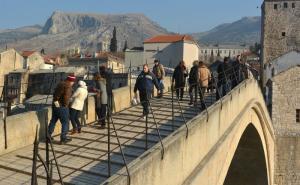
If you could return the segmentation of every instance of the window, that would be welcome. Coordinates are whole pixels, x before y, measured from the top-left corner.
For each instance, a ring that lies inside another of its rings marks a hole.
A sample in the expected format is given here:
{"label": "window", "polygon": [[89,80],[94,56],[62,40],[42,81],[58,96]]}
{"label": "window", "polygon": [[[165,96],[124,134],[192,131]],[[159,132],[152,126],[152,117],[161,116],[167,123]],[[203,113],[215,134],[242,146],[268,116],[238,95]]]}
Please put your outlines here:
{"label": "window", "polygon": [[282,32],[282,36],[285,37],[286,36],[286,32]]}
{"label": "window", "polygon": [[300,123],[300,109],[296,109],[296,122],[299,123]]}
{"label": "window", "polygon": [[284,8],[288,8],[288,3],[286,1],[284,4]]}
{"label": "window", "polygon": [[278,4],[274,4],[274,9],[277,10],[278,8]]}
{"label": "window", "polygon": [[292,3],[292,8],[295,8],[295,3]]}

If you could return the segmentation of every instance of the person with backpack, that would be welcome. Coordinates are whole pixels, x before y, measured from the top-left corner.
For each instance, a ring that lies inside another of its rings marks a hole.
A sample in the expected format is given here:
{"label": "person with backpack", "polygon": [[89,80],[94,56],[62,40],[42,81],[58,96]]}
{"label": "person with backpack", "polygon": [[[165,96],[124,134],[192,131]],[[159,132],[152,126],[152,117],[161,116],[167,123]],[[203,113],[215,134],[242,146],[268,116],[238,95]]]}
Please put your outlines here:
{"label": "person with backpack", "polygon": [[[199,82],[197,81],[199,80],[198,73],[198,68],[199,62],[200,61],[196,60],[193,62],[193,66],[190,71],[188,80],[189,86],[189,90],[190,100],[189,105],[194,105],[192,104],[196,105],[197,101],[197,97],[198,85]],[[194,95],[196,96],[193,96],[193,92],[194,90]]]}
{"label": "person with backpack", "polygon": [[69,130],[69,103],[72,93],[72,86],[73,86],[76,79],[77,78],[73,75],[69,75],[66,80],[59,83],[56,87],[54,91],[53,98],[52,111],[52,115],[48,128],[48,133],[51,139],[53,139],[51,136],[53,133],[57,122],[59,119],[62,125],[61,130],[60,142],[61,144],[65,144],[73,140],[71,138],[67,136],[67,134]]}
{"label": "person with backpack", "polygon": [[71,133],[71,135],[75,134],[76,133],[81,133],[81,125],[79,120],[79,116],[81,113],[81,112],[83,109],[85,101],[88,95],[87,87],[85,82],[83,81],[79,81],[78,84],[79,86],[71,97],[72,101],[70,108],[70,118],[73,129]]}
{"label": "person with backpack", "polygon": [[134,96],[137,97],[137,91],[139,91],[140,100],[143,107],[143,116],[144,120],[149,113],[149,101],[151,97],[152,91],[153,93],[154,85],[159,91],[161,90],[156,77],[155,76],[149,69],[148,65],[146,64],[143,65],[143,70],[139,75],[137,78],[134,88]]}
{"label": "person with backpack", "polygon": [[164,84],[163,81],[165,75],[165,71],[163,66],[164,65],[160,64],[160,61],[156,59],[155,58],[154,63],[153,69],[152,71],[153,73],[156,77],[161,90],[160,93],[156,93],[158,94],[158,97],[162,97],[163,95]]}

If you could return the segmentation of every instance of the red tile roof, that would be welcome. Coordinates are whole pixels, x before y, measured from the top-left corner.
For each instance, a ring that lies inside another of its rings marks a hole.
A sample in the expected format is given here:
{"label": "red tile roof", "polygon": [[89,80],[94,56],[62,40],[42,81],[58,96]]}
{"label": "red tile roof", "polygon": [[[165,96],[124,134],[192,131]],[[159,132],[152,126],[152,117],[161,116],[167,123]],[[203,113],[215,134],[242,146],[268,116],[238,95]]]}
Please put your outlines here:
{"label": "red tile roof", "polygon": [[37,51],[23,51],[22,54],[23,57],[28,57],[32,55],[32,54],[36,52]]}
{"label": "red tile roof", "polygon": [[195,41],[192,36],[188,35],[159,35],[154,37],[153,37],[145,40],[144,43],[172,43],[182,41],[191,41],[195,42]]}

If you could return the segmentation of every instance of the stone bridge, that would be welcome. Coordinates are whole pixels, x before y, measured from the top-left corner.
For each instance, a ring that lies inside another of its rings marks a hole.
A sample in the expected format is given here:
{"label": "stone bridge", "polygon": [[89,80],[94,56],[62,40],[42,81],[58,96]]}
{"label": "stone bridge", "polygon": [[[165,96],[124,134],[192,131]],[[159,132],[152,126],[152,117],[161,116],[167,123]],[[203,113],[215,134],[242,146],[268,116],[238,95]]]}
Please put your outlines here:
{"label": "stone bridge", "polygon": [[[130,185],[146,185],[150,184],[165,185],[187,184],[202,185],[234,185],[273,184],[274,166],[274,136],[272,124],[258,84],[255,79],[249,79],[244,81],[219,101],[214,102],[213,96],[206,96],[206,102],[210,105],[207,110],[201,111],[187,105],[187,100],[179,104],[175,103],[174,110],[175,117],[172,118],[170,94],[162,99],[157,99],[152,102],[155,118],[149,118],[147,139],[145,135],[145,121],[138,117],[141,113],[141,107],[130,108],[117,112],[113,117],[130,174]],[[66,145],[54,145],[59,165],[65,184],[112,184],[125,185],[129,184],[129,178],[121,156],[116,137],[111,138],[111,177],[108,172],[107,137],[107,131],[98,129],[95,125],[84,126],[82,134],[73,136],[73,141]],[[30,184],[32,165],[32,144],[21,149],[0,156],[0,184]],[[37,172],[39,184],[46,184],[46,178],[44,171],[41,167]],[[158,137],[155,122],[157,122],[162,139],[163,149]],[[53,175],[54,182],[58,182],[57,172],[54,168]],[[39,149],[42,156],[45,152],[45,146],[41,144]],[[179,110],[181,106],[183,113]],[[148,146],[144,146],[146,141]],[[30,127],[35,128],[34,124]]]}

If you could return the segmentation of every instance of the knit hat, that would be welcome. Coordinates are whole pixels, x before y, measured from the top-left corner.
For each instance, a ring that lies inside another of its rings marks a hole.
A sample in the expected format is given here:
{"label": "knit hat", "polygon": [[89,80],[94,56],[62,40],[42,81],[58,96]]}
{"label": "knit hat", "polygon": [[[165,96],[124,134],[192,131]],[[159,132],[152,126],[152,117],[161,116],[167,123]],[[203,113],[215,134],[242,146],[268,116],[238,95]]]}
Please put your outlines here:
{"label": "knit hat", "polygon": [[70,75],[67,77],[67,81],[74,82],[75,82],[76,78],[74,75]]}
{"label": "knit hat", "polygon": [[78,83],[78,85],[82,87],[87,85],[86,84],[84,81],[80,80]]}

